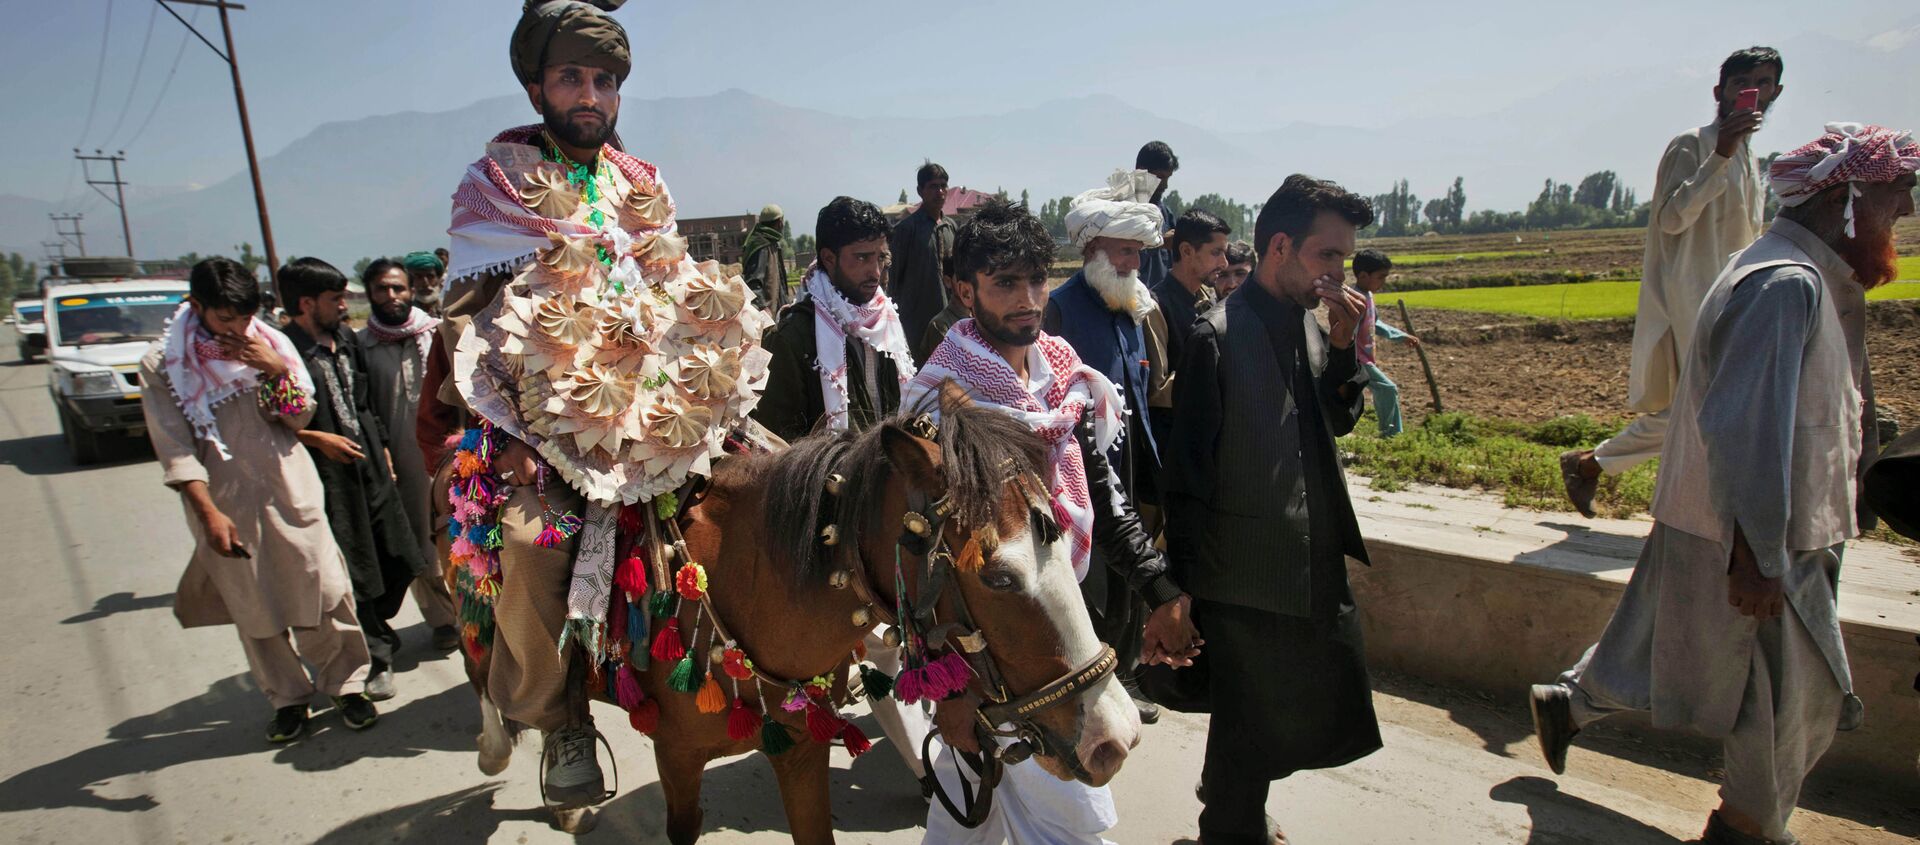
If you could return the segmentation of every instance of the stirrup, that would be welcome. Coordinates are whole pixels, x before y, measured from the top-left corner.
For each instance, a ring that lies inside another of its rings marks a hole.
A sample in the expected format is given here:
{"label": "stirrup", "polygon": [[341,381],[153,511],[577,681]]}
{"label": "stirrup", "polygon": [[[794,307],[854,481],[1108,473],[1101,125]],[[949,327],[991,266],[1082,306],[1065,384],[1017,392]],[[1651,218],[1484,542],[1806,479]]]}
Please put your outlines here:
{"label": "stirrup", "polygon": [[558,753],[550,737],[543,738],[542,758],[539,768],[538,784],[543,806],[556,810],[578,809],[597,806],[606,802],[618,794],[618,766],[609,742],[603,734],[595,727],[589,726],[584,729],[592,732],[599,745],[607,750],[607,756],[613,772],[613,788],[604,791],[601,795],[585,804],[574,807],[561,807],[554,804],[548,799],[547,788],[547,773],[549,769],[549,760]]}

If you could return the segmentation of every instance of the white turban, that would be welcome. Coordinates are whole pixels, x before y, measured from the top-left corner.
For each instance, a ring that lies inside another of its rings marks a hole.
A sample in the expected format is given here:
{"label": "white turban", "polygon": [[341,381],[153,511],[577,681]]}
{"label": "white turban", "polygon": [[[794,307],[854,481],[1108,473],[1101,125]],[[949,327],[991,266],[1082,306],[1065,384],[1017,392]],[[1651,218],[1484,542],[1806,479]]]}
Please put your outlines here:
{"label": "white turban", "polygon": [[1108,178],[1108,186],[1087,191],[1074,198],[1065,218],[1065,223],[1071,243],[1078,248],[1084,246],[1096,237],[1107,237],[1141,242],[1147,248],[1160,247],[1165,226],[1159,208],[1151,202],[1151,196],[1160,184],[1159,178],[1144,170],[1117,170]]}

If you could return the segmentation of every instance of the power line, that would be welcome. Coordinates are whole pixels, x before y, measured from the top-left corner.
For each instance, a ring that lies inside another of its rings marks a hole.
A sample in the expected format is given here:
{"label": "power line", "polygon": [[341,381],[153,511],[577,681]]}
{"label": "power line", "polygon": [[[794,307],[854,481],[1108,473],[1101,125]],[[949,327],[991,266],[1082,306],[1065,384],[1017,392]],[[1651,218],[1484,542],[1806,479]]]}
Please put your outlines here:
{"label": "power line", "polygon": [[112,127],[105,136],[106,140],[110,140],[118,134],[129,112],[140,82],[157,19],[158,9],[150,9],[149,21],[147,26],[122,108]]}
{"label": "power line", "polygon": [[76,146],[81,144],[91,130],[104,75],[104,67],[107,59],[111,28],[113,0],[108,0],[102,31],[101,46],[89,109],[80,137],[76,142]]}
{"label": "power line", "polygon": [[[121,147],[132,147],[139,138],[143,136],[145,131],[159,111],[184,55],[188,41],[188,34],[183,32],[174,60],[152,105],[146,116],[130,138]],[[194,8],[191,13],[191,21],[196,23],[200,8]]]}

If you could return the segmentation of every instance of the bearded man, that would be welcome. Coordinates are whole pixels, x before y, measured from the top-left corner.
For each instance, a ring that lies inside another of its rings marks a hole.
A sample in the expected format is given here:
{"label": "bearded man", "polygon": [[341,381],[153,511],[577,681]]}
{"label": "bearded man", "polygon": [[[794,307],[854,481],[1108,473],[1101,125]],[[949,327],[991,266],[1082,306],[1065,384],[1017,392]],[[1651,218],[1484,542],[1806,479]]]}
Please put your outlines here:
{"label": "bearded man", "polygon": [[771,357],[767,387],[752,416],[789,442],[820,428],[859,431],[899,410],[901,388],[916,372],[900,316],[883,286],[889,260],[887,220],[875,205],[841,195],[820,210],[816,220],[817,263],[808,269],[801,295],[762,340]]}
{"label": "bearded man", "polygon": [[1563,772],[1568,744],[1583,726],[1618,711],[1648,711],[1657,728],[1686,730],[1722,740],[1726,777],[1703,839],[1711,843],[1793,843],[1787,825],[1805,779],[1837,732],[1860,725],[1863,707],[1854,693],[1835,602],[1844,544],[1859,532],[1857,480],[1878,451],[1865,342],[1866,291],[1896,278],[1893,224],[1912,212],[1920,149],[1909,133],[1860,124],[1828,124],[1826,135],[1775,160],[1769,173],[1782,208],[1769,230],[1727,264],[1702,301],[1691,350],[1682,363],[1652,509],[1655,523],[1628,586],[1599,642],[1555,683],[1532,687],[1531,703],[1538,740],[1553,772]]}
{"label": "bearded man", "polygon": [[[1144,170],[1114,172],[1106,186],[1076,196],[1065,218],[1070,240],[1083,251],[1084,267],[1049,296],[1043,319],[1043,330],[1067,342],[1083,362],[1118,388],[1128,412],[1124,434],[1109,446],[1109,458],[1130,501],[1150,505],[1159,504],[1152,480],[1160,466],[1150,418],[1152,359],[1144,324],[1158,305],[1139,275],[1142,249],[1161,245],[1164,225],[1160,209],[1150,202],[1162,180]],[[1151,724],[1158,719],[1158,707],[1139,695],[1131,670],[1140,653],[1141,600],[1126,585],[1105,577],[1104,567],[1095,567],[1082,586],[1098,634],[1118,651],[1124,683],[1140,708],[1142,721]]]}
{"label": "bearded man", "polygon": [[[1777,50],[1752,46],[1724,59],[1712,93],[1716,107],[1716,121],[1681,133],[1670,141],[1658,165],[1648,227],[1629,374],[1629,405],[1640,414],[1624,430],[1590,450],[1571,450],[1560,455],[1563,480],[1571,503],[1585,516],[1593,516],[1592,502],[1602,473],[1619,473],[1659,455],[1669,424],[1669,412],[1681,364],[1689,356],[1698,310],[1706,291],[1729,257],[1759,236],[1766,191],[1759,183],[1748,141],[1761,125],[1765,113],[1782,93],[1783,62]],[[1751,106],[1741,103],[1741,93],[1750,90],[1757,92]]]}
{"label": "bearded man", "polygon": [[429,500],[432,474],[417,438],[418,411],[426,368],[433,350],[434,330],[441,320],[413,306],[413,289],[403,264],[382,257],[370,263],[360,277],[371,307],[367,325],[357,333],[367,371],[372,411],[388,431],[386,441],[403,508],[424,560],[431,562],[430,572],[414,580],[410,591],[432,631],[431,647],[444,651],[459,647],[457,617],[435,542],[436,528]]}
{"label": "bearded man", "polygon": [[[1081,362],[1070,345],[1042,331],[1042,309],[1054,247],[1045,226],[1024,207],[992,199],[962,226],[955,237],[953,291],[973,316],[956,323],[909,386],[904,407],[937,413],[942,391],[951,384],[977,403],[1023,420],[1047,442],[1053,463],[1050,481],[1053,512],[1069,543],[1075,575],[1084,581],[1099,562],[1117,584],[1146,598],[1155,608],[1145,624],[1144,657],[1149,662],[1189,666],[1200,646],[1187,616],[1190,600],[1168,575],[1166,560],[1154,547],[1105,456],[1120,436],[1124,414],[1114,383]],[[924,842],[939,845],[1103,843],[1100,833],[1117,823],[1117,811],[1108,789],[1056,777],[1033,761],[1008,765],[987,819],[977,829],[964,829],[938,804],[931,808]],[[977,786],[961,772],[952,750],[979,753],[975,732],[981,691],[975,683],[964,696],[941,702],[935,715],[943,745],[933,774],[949,795]]]}
{"label": "bearded man", "polygon": [[441,309],[440,297],[446,270],[445,260],[437,252],[417,251],[405,256],[401,262],[408,277],[413,297],[413,304],[431,316],[438,316]]}
{"label": "bearded man", "polygon": [[365,692],[376,701],[395,696],[392,662],[401,640],[389,622],[402,608],[410,585],[433,570],[410,524],[386,445],[392,441],[382,420],[373,411],[368,370],[360,342],[344,326],[347,278],[329,263],[310,257],[292,260],[275,274],[292,320],[284,330],[316,385],[313,417],[296,436],[310,451],[325,491],[327,518],[352,578],[358,614],[373,661]]}
{"label": "bearded man", "polygon": [[[469,656],[486,664],[486,696],[504,718],[544,732],[543,793],[550,807],[568,811],[606,800],[589,703],[604,660],[644,668],[645,648],[611,654],[605,634],[618,544],[633,537],[616,525],[623,506],[642,524],[655,507],[634,507],[675,493],[695,474],[705,474],[756,400],[764,379],[766,353],[756,344],[768,321],[739,277],[723,276],[714,262],[693,263],[675,231],[673,201],[656,167],[613,146],[622,85],[632,66],[626,30],[608,14],[617,0],[529,0],[509,44],[513,69],[541,122],[495,135],[454,193],[450,269],[441,341],[451,355],[437,398],[469,422],[451,466],[458,480],[448,492],[461,533],[451,547],[462,614],[486,620],[462,631]],[[649,588],[659,590],[668,576],[656,568]],[[423,403],[422,420],[447,418]]]}

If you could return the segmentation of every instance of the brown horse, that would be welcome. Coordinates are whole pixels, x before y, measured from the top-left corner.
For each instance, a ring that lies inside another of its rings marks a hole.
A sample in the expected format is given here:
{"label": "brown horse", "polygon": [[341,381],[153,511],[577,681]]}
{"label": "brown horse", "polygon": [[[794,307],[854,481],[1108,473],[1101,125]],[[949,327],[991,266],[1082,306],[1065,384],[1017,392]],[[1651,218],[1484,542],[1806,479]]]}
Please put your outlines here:
{"label": "brown horse", "polygon": [[[1057,777],[1102,785],[1113,777],[1138,739],[1138,713],[1110,674],[1072,572],[1068,547],[1045,502],[1049,460],[1044,444],[1019,421],[992,409],[979,408],[950,393],[937,428],[924,417],[897,417],[858,434],[818,433],[774,454],[734,457],[721,462],[704,493],[680,520],[690,557],[706,567],[712,611],[761,674],[796,681],[833,675],[835,698],[844,703],[849,657],[879,620],[896,618],[896,585],[957,649],[962,639],[979,649],[967,657],[990,697],[1016,705],[1039,691],[1048,702],[1018,709],[1041,766]],[[669,839],[677,845],[695,842],[702,829],[700,783],[707,762],[760,749],[760,734],[738,741],[728,738],[726,713],[700,713],[695,697],[668,687],[669,666],[656,661],[640,678],[644,693],[661,704],[653,745],[667,806]],[[828,789],[830,745],[813,741],[802,715],[773,707],[771,712],[798,744],[769,758],[778,779],[792,837],[798,843],[833,842]],[[937,555],[976,549],[960,566],[947,557],[946,587],[923,602]],[[504,759],[490,743],[491,728],[480,736],[482,766]],[[678,617],[683,630],[694,628],[697,603],[686,602]],[[930,535],[910,543],[915,515]]]}

